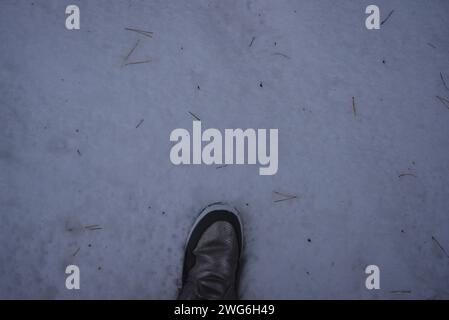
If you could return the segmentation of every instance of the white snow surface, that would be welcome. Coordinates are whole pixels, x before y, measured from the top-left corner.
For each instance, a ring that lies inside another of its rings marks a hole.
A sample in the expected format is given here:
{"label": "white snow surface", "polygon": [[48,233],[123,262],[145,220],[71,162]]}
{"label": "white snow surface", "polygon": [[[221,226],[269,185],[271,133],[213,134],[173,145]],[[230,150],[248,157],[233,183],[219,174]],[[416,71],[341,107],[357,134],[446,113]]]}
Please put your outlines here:
{"label": "white snow surface", "polygon": [[[240,290],[242,299],[273,298],[449,299],[449,109],[436,96],[449,98],[439,73],[449,81],[449,1],[262,0],[122,1],[0,0],[0,298],[34,298],[57,299],[104,298],[175,299],[179,287],[185,238],[200,209],[211,202],[226,201],[240,210],[245,232],[245,249]],[[204,128],[279,128],[279,170],[275,176],[260,176],[255,165],[205,166],[174,166],[169,159],[171,131],[177,128],[192,129],[192,112],[200,118]],[[384,19],[391,10],[395,11],[379,30],[365,29],[365,7],[377,3]],[[81,11],[81,30],[69,31],[65,28],[65,6],[76,3]],[[65,289],[65,268],[72,263],[81,268],[81,290]],[[365,289],[365,267],[374,264],[381,270],[380,290]],[[275,192],[297,195],[295,199],[279,202]],[[135,28],[154,32],[151,38],[124,28]],[[125,64],[152,59],[149,63]],[[137,48],[125,59],[138,40]]]}

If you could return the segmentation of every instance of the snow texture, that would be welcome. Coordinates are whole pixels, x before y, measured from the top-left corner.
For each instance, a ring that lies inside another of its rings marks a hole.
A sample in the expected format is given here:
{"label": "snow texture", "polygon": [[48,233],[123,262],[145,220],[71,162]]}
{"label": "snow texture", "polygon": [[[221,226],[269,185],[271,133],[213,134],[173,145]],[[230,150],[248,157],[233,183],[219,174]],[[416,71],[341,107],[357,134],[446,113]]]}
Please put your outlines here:
{"label": "snow texture", "polygon": [[[94,1],[0,0],[0,298],[38,298],[59,299],[106,298],[175,299],[180,280],[184,242],[192,222],[202,207],[216,201],[228,201],[240,210],[245,226],[245,252],[241,286],[241,298],[449,299],[449,108],[435,97],[449,97],[440,75],[449,83],[449,1],[387,0],[366,1],[296,0]],[[192,129],[192,112],[202,120],[203,128],[279,128],[279,172],[273,176],[259,176],[257,166],[174,166],[169,160],[169,133],[176,128]],[[395,10],[379,31],[365,29],[365,7],[374,3],[380,7],[382,19]],[[71,3],[80,6],[81,30],[70,31],[65,28],[65,7]],[[81,267],[81,290],[65,289],[65,267],[71,263]],[[366,290],[364,268],[375,263],[381,270],[380,290]],[[275,192],[298,196],[280,203]],[[124,28],[134,28],[154,32],[151,37]]]}

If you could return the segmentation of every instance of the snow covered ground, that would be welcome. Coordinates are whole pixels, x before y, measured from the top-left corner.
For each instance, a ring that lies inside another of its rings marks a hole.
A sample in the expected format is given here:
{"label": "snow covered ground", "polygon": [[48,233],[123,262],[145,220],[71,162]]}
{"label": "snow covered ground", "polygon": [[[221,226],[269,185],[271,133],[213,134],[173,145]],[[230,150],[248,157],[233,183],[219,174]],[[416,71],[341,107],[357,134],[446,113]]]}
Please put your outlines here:
{"label": "snow covered ground", "polygon": [[[387,298],[449,298],[449,108],[435,97],[449,97],[440,75],[449,83],[449,1],[387,0],[364,1],[298,0],[92,1],[0,0],[0,298],[175,298],[180,278],[184,240],[195,217],[204,205],[217,201],[231,202],[241,211],[246,233],[245,261],[240,291],[243,298]],[[171,131],[176,128],[192,128],[192,113],[201,119],[205,128],[279,128],[279,170],[275,176],[259,176],[257,166],[174,166],[169,159]],[[395,11],[379,31],[365,29],[365,7],[370,4],[379,5],[382,18]],[[65,7],[71,3],[80,6],[81,30],[69,31],[65,28]],[[65,289],[65,268],[72,263],[81,269],[81,290]],[[380,267],[380,290],[365,289],[365,266],[373,264]],[[296,199],[278,202],[275,192],[297,195]],[[151,38],[124,28],[136,28],[154,32]],[[150,59],[148,63],[126,64]]]}

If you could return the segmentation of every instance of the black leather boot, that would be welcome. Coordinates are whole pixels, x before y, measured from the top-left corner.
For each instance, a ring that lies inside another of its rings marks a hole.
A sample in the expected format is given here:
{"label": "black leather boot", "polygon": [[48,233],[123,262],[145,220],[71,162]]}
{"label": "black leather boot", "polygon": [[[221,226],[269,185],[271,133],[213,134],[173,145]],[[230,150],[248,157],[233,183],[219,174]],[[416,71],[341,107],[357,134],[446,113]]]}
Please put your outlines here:
{"label": "black leather boot", "polygon": [[206,300],[233,299],[238,299],[239,262],[242,250],[243,228],[237,210],[223,203],[216,203],[210,205],[203,210],[194,225],[189,235],[186,247],[184,260],[183,271],[182,288],[177,299],[185,300],[196,299]]}

